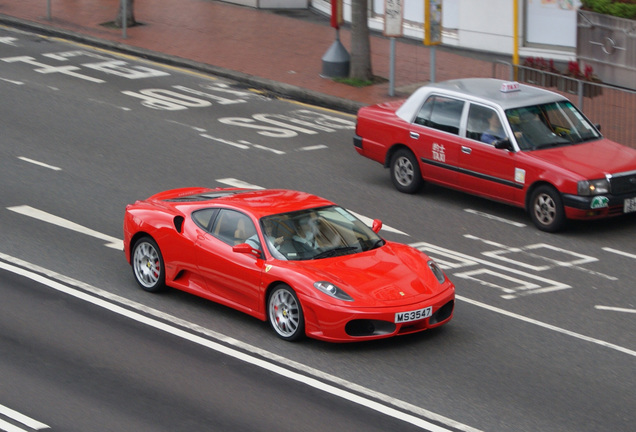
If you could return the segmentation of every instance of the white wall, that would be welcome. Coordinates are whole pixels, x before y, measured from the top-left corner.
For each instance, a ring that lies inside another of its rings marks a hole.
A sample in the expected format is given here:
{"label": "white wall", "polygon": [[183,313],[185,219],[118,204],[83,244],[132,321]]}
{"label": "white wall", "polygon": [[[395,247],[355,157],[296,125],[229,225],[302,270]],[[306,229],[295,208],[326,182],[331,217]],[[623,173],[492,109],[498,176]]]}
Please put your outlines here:
{"label": "white wall", "polygon": [[464,48],[481,50],[506,54],[512,53],[513,47],[513,2],[509,0],[490,0],[486,1],[464,0],[459,0],[459,14],[458,37],[459,45]]}

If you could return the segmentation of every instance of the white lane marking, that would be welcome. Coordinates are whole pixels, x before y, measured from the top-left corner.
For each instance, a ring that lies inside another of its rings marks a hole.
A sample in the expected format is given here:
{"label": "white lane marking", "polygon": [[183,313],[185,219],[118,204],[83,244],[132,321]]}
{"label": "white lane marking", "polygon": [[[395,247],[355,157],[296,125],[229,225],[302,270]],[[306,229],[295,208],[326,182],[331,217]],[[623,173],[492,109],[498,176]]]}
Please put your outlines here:
{"label": "white lane marking", "polygon": [[493,215],[475,210],[471,209],[464,209],[464,211],[473,214],[483,217],[501,222],[512,225],[518,227],[524,227],[527,225],[525,224],[513,221]]}
{"label": "white lane marking", "polygon": [[54,166],[41,162],[21,156],[17,158],[25,162],[26,162],[40,166],[57,171],[61,171],[61,168]]}
{"label": "white lane marking", "polygon": [[[404,402],[340,379],[331,384],[286,368],[274,362],[282,363],[289,367],[295,368],[298,364],[271,353],[257,348],[156,310],[89,285],[61,275],[65,284],[72,284],[83,291],[68,286],[30,270],[39,271],[37,266],[10,256],[0,253],[0,258],[26,266],[22,268],[0,261],[0,268],[25,277],[61,292],[167,333],[285,377],[354,403],[416,426],[430,432],[448,432],[452,429],[467,432],[481,432],[479,430]],[[329,375],[300,364],[300,370],[311,373],[320,378],[328,380]],[[113,300],[144,312],[144,315],[92,295],[85,291]],[[217,342],[174,326],[163,321],[167,321],[219,340]],[[260,354],[256,357],[228,346],[218,343],[223,342]],[[416,416],[424,414],[429,420],[448,425],[444,427]],[[44,269],[45,275],[52,276],[57,273]],[[161,317],[160,321],[146,315]],[[366,393],[366,397],[355,393]],[[411,410],[413,414],[404,412]]]}
{"label": "white lane marking", "polygon": [[[445,268],[435,257],[438,253],[448,258],[454,258],[458,263],[455,268],[467,267],[474,265],[484,265],[505,272],[501,273],[494,271],[485,269],[481,269],[473,271],[455,272],[452,276],[474,280],[485,286],[488,286],[502,290],[504,293],[501,297],[505,299],[514,299],[523,296],[560,290],[572,288],[569,285],[556,281],[541,277],[537,275],[471,256],[455,251],[447,249],[425,242],[417,242],[410,245],[425,252],[439,263]],[[535,282],[534,284],[518,284],[519,276]],[[517,278],[510,277],[508,273],[513,273]],[[494,279],[499,283],[492,283]]]}
{"label": "white lane marking", "polygon": [[[0,404],[0,413],[24,425],[33,429],[38,430],[50,428],[49,426],[16,411]],[[0,426],[1,429],[9,432],[13,430],[21,431],[23,430],[15,427],[17,426],[1,421]],[[17,429],[11,429],[7,428],[7,425],[12,427]]]}
{"label": "white lane marking", "polygon": [[636,357],[636,351],[598,339],[587,336],[571,331],[549,324],[530,318],[499,308],[474,300],[461,296],[456,295],[456,299],[463,301],[468,303],[491,311],[512,318],[534,325],[562,334],[578,339],[595,344],[627,354],[633,357]]}
{"label": "white lane marking", "polygon": [[308,146],[297,149],[299,151],[310,151],[324,149],[328,148],[328,146],[324,145],[315,145],[313,146]]}
{"label": "white lane marking", "polygon": [[201,137],[205,138],[233,146],[242,149],[247,149],[250,147],[247,145],[237,143],[227,140],[219,138],[214,137],[207,134],[200,134]]}
{"label": "white lane marking", "polygon": [[636,255],[626,252],[611,248],[607,247],[603,247],[602,249],[608,252],[609,252],[624,256],[629,258],[636,259]]}
{"label": "white lane marking", "polygon": [[96,103],[109,106],[124,111],[132,111],[132,109],[128,107],[116,105],[108,102],[96,99],[91,98],[87,99],[89,100]]}
{"label": "white lane marking", "polygon": [[256,148],[262,150],[268,151],[277,154],[285,154],[285,152],[280,150],[275,149],[261,145],[251,143],[247,141],[243,141],[235,142],[228,140],[216,137],[203,133],[199,135],[204,138],[208,139],[225,144],[242,149]]}
{"label": "white lane marking", "polygon": [[0,80],[11,83],[17,85],[24,85],[24,82],[13,80],[8,79],[4,78],[0,78]]}
{"label": "white lane marking", "polygon": [[[221,179],[216,179],[217,182],[233,187],[255,189],[265,189],[265,188],[242,181],[237,179],[231,178],[225,178]],[[350,210],[347,210],[351,213],[360,219],[364,223],[369,226],[371,226],[373,222],[371,218],[361,215]],[[382,230],[388,231],[406,236],[410,235],[387,225],[383,225]]]}
{"label": "white lane marking", "polygon": [[195,126],[172,120],[166,120],[167,122],[176,124],[182,126],[192,129],[197,132],[202,132],[200,133],[206,132],[206,129]]}
{"label": "white lane marking", "polygon": [[615,307],[605,306],[599,305],[595,305],[595,309],[601,310],[605,310],[618,312],[629,313],[636,313],[636,309],[621,308]]}
{"label": "white lane marking", "polygon": [[10,207],[6,209],[27,216],[55,225],[90,236],[103,240],[107,242],[106,246],[114,249],[123,250],[123,240],[118,239],[88,228],[68,220],[34,208],[26,205]]}
{"label": "white lane marking", "polygon": [[[347,209],[347,210],[359,219],[368,226],[371,227],[373,223],[373,219],[357,213],[351,210]],[[392,227],[388,225],[383,225],[382,230],[391,232],[403,235],[405,236],[409,236],[409,234]]]}
{"label": "white lane marking", "polygon": [[232,178],[223,178],[221,179],[216,179],[217,182],[224,184],[231,187],[241,188],[254,189],[264,189],[266,188],[260,186],[248,183],[238,179]]}
{"label": "white lane marking", "polygon": [[[491,241],[469,234],[465,234],[464,237],[469,239],[481,241],[483,243],[500,248],[500,250],[482,252],[483,255],[539,272],[558,267],[570,268],[610,280],[615,281],[619,279],[617,277],[598,272],[581,266],[583,264],[587,264],[598,261],[598,258],[581,254],[544,243],[533,244],[520,247],[513,247]],[[517,260],[502,256],[506,254],[510,255],[517,254],[524,258],[534,259],[541,262],[542,265],[533,265],[527,261]],[[558,255],[561,259],[547,257],[547,254]],[[543,254],[534,251],[544,250]]]}

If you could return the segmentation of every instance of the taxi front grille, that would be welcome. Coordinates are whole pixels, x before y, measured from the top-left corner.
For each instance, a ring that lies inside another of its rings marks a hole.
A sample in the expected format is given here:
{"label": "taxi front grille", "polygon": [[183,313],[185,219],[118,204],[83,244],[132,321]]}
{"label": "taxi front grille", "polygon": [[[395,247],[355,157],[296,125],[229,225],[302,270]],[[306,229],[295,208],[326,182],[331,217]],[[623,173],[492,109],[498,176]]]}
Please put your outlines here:
{"label": "taxi front grille", "polygon": [[631,172],[627,173],[615,174],[610,178],[610,187],[612,194],[617,195],[623,194],[632,193],[636,192],[636,172]]}

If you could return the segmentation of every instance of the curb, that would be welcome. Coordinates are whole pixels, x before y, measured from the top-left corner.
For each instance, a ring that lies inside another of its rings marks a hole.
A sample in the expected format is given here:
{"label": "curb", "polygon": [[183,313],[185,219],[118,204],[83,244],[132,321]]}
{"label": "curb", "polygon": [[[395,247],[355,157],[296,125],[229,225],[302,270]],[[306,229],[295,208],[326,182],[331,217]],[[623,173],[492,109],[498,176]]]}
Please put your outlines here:
{"label": "curb", "polygon": [[270,80],[217,66],[197,62],[179,57],[167,55],[159,52],[131,46],[123,43],[110,41],[34,22],[0,14],[0,24],[22,30],[29,31],[46,36],[57,37],[104,49],[108,49],[122,53],[173,66],[181,67],[217,76],[234,80],[242,84],[270,92],[275,96],[286,98],[309,104],[354,114],[365,104],[283,83]]}

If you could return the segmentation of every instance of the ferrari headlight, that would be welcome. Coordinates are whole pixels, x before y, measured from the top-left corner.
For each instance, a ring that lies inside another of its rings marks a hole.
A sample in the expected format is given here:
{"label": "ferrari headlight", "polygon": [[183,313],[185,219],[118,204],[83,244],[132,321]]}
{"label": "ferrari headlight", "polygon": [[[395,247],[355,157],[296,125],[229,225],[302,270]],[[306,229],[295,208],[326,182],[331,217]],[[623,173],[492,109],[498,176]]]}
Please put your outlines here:
{"label": "ferrari headlight", "polygon": [[609,193],[609,181],[606,179],[599,179],[595,180],[586,180],[578,182],[578,195],[585,196],[592,196],[596,195]]}
{"label": "ferrari headlight", "polygon": [[353,301],[353,298],[351,297],[344,291],[335,285],[331,283],[324,281],[314,282],[314,287],[326,294],[337,299],[345,301]]}
{"label": "ferrari headlight", "polygon": [[430,260],[429,262],[428,260],[428,265],[440,284],[442,284],[446,281],[446,277],[443,271],[442,270],[434,261]]}

